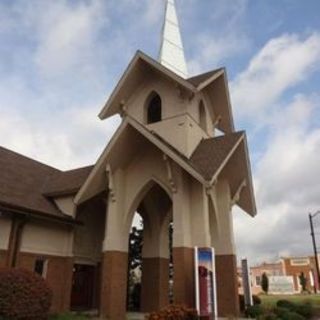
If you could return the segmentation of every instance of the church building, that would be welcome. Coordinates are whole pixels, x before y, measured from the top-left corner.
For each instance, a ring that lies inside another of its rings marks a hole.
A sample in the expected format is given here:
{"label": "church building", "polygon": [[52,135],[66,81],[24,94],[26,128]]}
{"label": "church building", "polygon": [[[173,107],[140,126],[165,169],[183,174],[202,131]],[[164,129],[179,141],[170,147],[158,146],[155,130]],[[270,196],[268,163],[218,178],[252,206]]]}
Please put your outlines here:
{"label": "church building", "polygon": [[158,61],[138,50],[100,112],[99,118],[103,120],[117,114],[121,116],[122,122],[94,165],[64,172],[0,147],[0,267],[25,268],[39,273],[47,280],[53,291],[52,312],[63,312],[72,309],[98,310],[101,317],[114,320],[125,320],[126,309],[129,235],[134,215],[137,211],[144,220],[142,259],[141,313],[157,310],[169,304],[169,224],[173,221],[173,301],[195,308],[195,282],[194,247],[214,247],[215,254],[218,312],[219,316],[239,315],[237,268],[233,229],[232,208],[236,205],[251,216],[255,216],[256,210],[246,136],[245,132],[235,130],[229,94],[226,70],[221,68],[193,77],[188,77],[174,0],[167,0],[162,44]]}

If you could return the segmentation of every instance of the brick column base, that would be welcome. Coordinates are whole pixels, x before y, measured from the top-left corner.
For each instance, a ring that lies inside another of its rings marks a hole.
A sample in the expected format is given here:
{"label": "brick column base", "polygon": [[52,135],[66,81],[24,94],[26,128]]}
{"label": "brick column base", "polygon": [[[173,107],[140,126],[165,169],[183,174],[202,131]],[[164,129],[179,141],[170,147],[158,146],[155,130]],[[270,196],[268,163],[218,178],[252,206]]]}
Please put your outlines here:
{"label": "brick column base", "polygon": [[169,259],[163,258],[143,258],[142,263],[142,276],[141,299],[141,311],[146,312],[157,311],[169,304]]}
{"label": "brick column base", "polygon": [[180,248],[173,248],[173,252],[174,284],[174,303],[183,304],[194,309],[195,305],[195,301],[194,262],[194,248],[178,247]]}
{"label": "brick column base", "polygon": [[237,274],[236,257],[235,255],[216,255],[216,267],[217,289],[218,315],[221,317],[234,316],[239,316],[240,312],[239,309],[238,286]]}
{"label": "brick column base", "polygon": [[102,271],[102,281],[100,305],[100,316],[107,319],[112,320],[124,320],[126,317],[126,307],[127,285],[128,252],[111,251],[103,252]]}
{"label": "brick column base", "polygon": [[3,268],[7,266],[7,250],[0,250],[0,268]]}

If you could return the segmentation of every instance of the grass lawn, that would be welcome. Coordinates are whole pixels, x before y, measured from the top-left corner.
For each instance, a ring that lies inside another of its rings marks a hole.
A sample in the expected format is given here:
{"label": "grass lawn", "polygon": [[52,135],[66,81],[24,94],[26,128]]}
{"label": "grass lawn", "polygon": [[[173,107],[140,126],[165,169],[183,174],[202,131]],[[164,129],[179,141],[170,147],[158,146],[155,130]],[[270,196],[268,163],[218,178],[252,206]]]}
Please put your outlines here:
{"label": "grass lawn", "polygon": [[317,295],[313,294],[308,295],[304,295],[300,294],[302,295],[262,295],[258,296],[260,297],[262,301],[262,305],[269,307],[275,306],[276,302],[283,299],[296,303],[311,302],[314,307],[319,308],[320,308],[320,294]]}

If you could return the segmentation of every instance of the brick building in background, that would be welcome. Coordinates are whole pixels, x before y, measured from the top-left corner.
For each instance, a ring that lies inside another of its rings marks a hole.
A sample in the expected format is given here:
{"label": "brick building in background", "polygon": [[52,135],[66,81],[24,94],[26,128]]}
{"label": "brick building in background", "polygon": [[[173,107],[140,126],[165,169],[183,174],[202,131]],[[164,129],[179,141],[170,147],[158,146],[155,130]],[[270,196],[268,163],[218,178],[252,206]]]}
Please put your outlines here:
{"label": "brick building in background", "polygon": [[[294,286],[294,293],[300,293],[301,289],[299,277],[302,271],[307,279],[307,291],[313,292],[316,286],[317,291],[319,287],[317,279],[315,260],[314,256],[306,256],[304,257],[283,257],[276,262],[269,263],[265,262],[259,265],[254,266],[250,268],[250,272],[252,291],[253,294],[257,294],[262,293],[261,284],[262,274],[266,273],[268,277],[275,276],[287,276],[292,277]],[[238,268],[239,282],[239,292],[242,293],[242,279],[241,268]]]}

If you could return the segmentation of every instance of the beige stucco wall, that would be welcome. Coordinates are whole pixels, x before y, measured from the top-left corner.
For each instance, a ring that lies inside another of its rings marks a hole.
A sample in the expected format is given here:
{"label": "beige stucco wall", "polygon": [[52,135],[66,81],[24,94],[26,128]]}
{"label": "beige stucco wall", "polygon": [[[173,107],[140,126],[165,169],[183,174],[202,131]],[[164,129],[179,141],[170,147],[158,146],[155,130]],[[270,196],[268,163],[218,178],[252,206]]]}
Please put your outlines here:
{"label": "beige stucco wall", "polygon": [[70,227],[58,224],[42,222],[28,222],[25,226],[23,230],[21,245],[21,251],[24,252],[53,255],[62,256],[72,256],[72,240],[73,232]]}
{"label": "beige stucco wall", "polygon": [[230,192],[230,188],[227,180],[218,180],[216,185],[209,194],[210,198],[209,201],[212,201],[212,209],[214,209],[210,212],[211,218],[210,216],[211,227],[210,225],[211,233],[211,245],[215,248],[216,254],[226,255],[235,254],[235,248],[233,228],[233,219],[231,201]]}
{"label": "beige stucco wall", "polygon": [[9,241],[11,226],[11,220],[7,218],[1,217],[0,220],[0,250],[6,250],[8,249]]}
{"label": "beige stucco wall", "polygon": [[74,217],[75,215],[75,206],[73,200],[73,196],[67,196],[65,197],[60,197],[54,198],[54,200],[59,209],[65,214]]}
{"label": "beige stucco wall", "polygon": [[155,132],[180,152],[188,157],[190,157],[193,152],[201,140],[209,137],[207,133],[203,131],[199,125],[191,116],[187,114],[183,114],[175,117],[166,119],[162,121],[148,125],[148,129]]}
{"label": "beige stucco wall", "polygon": [[162,153],[150,143],[147,143],[142,153],[138,149],[136,155],[132,159],[131,163],[125,167],[116,169],[113,173],[112,178],[114,186],[114,201],[109,196],[108,207],[108,213],[106,231],[106,237],[104,243],[104,250],[111,250],[128,251],[128,236],[132,222],[133,216],[138,206],[144,195],[148,191],[149,183],[155,181],[165,188],[168,193],[170,193],[170,187],[167,178],[167,171],[165,162],[164,162]]}
{"label": "beige stucco wall", "polygon": [[[132,95],[127,104],[127,113],[141,123],[146,125],[146,104],[151,93],[156,92],[160,95],[162,102],[162,121],[147,126],[149,130],[153,130],[183,154],[189,157],[202,138],[207,138],[213,136],[214,132],[212,125],[212,113],[208,110],[212,110],[208,106],[209,101],[204,95],[200,93],[195,96],[191,97],[187,95],[176,86],[169,81],[159,77],[157,78],[151,78],[145,81],[139,88],[134,95]],[[206,117],[206,131],[201,128],[200,124],[199,103],[203,101]]]}
{"label": "beige stucco wall", "polygon": [[104,238],[105,220],[105,210],[104,206],[100,205],[96,205],[96,202],[90,203],[83,209],[77,214],[77,220],[81,221],[84,224],[75,227],[73,248],[74,258],[77,263],[95,263],[101,260],[102,248],[102,243]]}
{"label": "beige stucco wall", "polygon": [[[160,95],[162,103],[162,119],[166,119],[169,118],[186,113],[187,112],[189,103],[187,97],[181,97],[180,93],[177,87],[170,82],[160,77],[155,78],[151,78],[147,79],[141,87],[132,95],[127,104],[128,108],[127,112],[138,121],[142,123],[146,124],[146,120],[145,105],[148,98],[151,92],[154,91]],[[192,112],[194,113],[190,113],[191,116],[196,116],[196,111]]]}
{"label": "beige stucco wall", "polygon": [[[103,250],[109,250],[128,251],[128,236],[132,221],[133,215],[139,204],[151,186],[153,182],[158,184],[165,190],[172,200],[173,203],[172,212],[175,229],[173,237],[173,246],[178,247],[209,246],[211,242],[209,223],[209,218],[208,197],[205,188],[198,182],[171,160],[169,159],[171,170],[171,185],[170,183],[166,163],[161,152],[154,146],[150,143],[146,142],[142,152],[138,151],[135,157],[133,157],[131,163],[124,167],[116,169],[113,173],[112,178],[114,198],[109,197],[107,217],[106,233],[106,237],[104,241]],[[157,254],[163,257],[167,257],[165,245],[159,248],[157,240],[151,238],[145,251],[145,256],[151,256]],[[159,223],[160,228],[160,222],[155,219],[152,225]],[[159,232],[159,228],[155,233],[161,233],[163,238],[164,231]]]}

